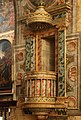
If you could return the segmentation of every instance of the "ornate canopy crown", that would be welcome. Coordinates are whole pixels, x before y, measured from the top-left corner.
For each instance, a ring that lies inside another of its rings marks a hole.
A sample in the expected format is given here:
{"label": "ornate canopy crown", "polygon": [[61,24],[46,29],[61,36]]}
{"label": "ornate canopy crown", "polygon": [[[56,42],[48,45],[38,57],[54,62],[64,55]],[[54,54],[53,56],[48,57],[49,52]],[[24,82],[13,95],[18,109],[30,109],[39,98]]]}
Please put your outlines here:
{"label": "ornate canopy crown", "polygon": [[53,22],[52,17],[46,10],[45,12],[44,6],[44,2],[40,2],[40,3],[35,12],[34,13],[30,13],[28,16],[28,21],[27,21],[30,28],[34,30],[41,30],[42,29],[47,28],[53,25]]}

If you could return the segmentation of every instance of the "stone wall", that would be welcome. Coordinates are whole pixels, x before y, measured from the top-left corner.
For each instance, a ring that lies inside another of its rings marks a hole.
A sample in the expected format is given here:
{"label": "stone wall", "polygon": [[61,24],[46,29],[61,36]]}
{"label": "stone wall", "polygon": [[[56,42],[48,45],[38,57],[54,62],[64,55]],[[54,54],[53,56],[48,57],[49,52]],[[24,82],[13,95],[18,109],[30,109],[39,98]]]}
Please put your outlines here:
{"label": "stone wall", "polygon": [[76,12],[77,16],[77,32],[80,32],[81,30],[81,0],[77,0],[77,14]]}

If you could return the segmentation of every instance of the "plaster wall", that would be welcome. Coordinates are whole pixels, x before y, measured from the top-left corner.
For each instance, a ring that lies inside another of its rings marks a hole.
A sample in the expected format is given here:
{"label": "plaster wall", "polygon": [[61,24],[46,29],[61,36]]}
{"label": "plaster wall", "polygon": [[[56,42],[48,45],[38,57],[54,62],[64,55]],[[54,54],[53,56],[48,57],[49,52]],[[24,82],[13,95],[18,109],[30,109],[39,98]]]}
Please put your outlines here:
{"label": "plaster wall", "polygon": [[80,32],[81,30],[81,0],[77,0],[77,32]]}
{"label": "plaster wall", "polygon": [[81,120],[81,116],[70,116],[69,115],[68,120]]}

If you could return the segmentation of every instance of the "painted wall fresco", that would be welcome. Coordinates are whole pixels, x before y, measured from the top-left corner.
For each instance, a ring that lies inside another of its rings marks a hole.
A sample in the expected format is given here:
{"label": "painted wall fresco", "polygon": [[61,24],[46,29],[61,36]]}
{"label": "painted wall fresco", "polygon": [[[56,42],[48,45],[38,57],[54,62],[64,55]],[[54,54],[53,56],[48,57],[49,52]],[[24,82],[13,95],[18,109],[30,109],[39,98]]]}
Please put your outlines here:
{"label": "painted wall fresco", "polygon": [[15,52],[15,57],[16,71],[16,83],[17,85],[21,85],[22,83],[23,78],[23,74],[26,68],[25,63],[25,56],[24,58],[25,54],[25,49],[24,48],[22,49],[16,49]]}
{"label": "painted wall fresco", "polygon": [[69,103],[68,106],[70,108],[77,108],[78,106],[78,40],[76,39],[72,39],[74,40],[68,40],[67,43],[67,95]]}
{"label": "painted wall fresco", "polygon": [[[4,1],[1,0],[0,5],[0,33],[5,32],[11,30],[15,29],[14,28],[14,11],[13,2],[12,2],[9,0],[2,0]],[[3,3],[2,4],[2,2],[3,2]]]}
{"label": "painted wall fresco", "polygon": [[4,90],[10,90],[11,88],[11,67],[12,63],[11,60],[12,62],[11,58],[12,54],[11,49],[11,45],[9,41],[5,40],[1,40],[0,43],[0,92]]}

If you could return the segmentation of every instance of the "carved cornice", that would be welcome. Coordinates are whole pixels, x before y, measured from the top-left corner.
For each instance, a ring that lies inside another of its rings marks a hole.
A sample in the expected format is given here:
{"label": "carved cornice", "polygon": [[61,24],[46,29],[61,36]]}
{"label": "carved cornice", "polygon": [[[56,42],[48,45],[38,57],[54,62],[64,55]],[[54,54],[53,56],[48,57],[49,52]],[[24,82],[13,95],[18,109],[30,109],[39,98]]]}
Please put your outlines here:
{"label": "carved cornice", "polygon": [[31,72],[27,72],[25,75],[25,80],[30,79],[52,79],[56,80],[56,73],[54,72],[49,71],[47,72],[38,72],[35,71]]}
{"label": "carved cornice", "polygon": [[64,4],[60,5],[50,10],[50,14],[53,16],[53,25],[57,27],[55,28],[61,29],[67,27],[68,27],[68,22],[69,24],[68,17],[68,13],[71,12],[71,6],[68,4]]}
{"label": "carved cornice", "polygon": [[57,29],[61,30],[61,29],[65,28],[64,29],[68,27],[68,21],[61,21],[63,20],[60,21],[55,24]]}
{"label": "carved cornice", "polygon": [[68,12],[68,10],[71,10],[71,5],[69,3],[65,3],[63,4],[57,5],[50,8],[51,9],[45,9],[52,15],[53,15],[66,11],[64,12]]}
{"label": "carved cornice", "polygon": [[66,105],[62,103],[58,102],[59,103],[50,102],[52,103],[48,102],[42,102],[44,103],[40,102],[36,102],[38,103],[32,102],[33,103],[28,102],[30,103],[26,102],[28,103],[22,103],[22,108],[33,108],[31,109],[36,108],[47,108],[51,109],[55,108],[53,109],[57,108],[61,109],[59,108],[66,108]]}

